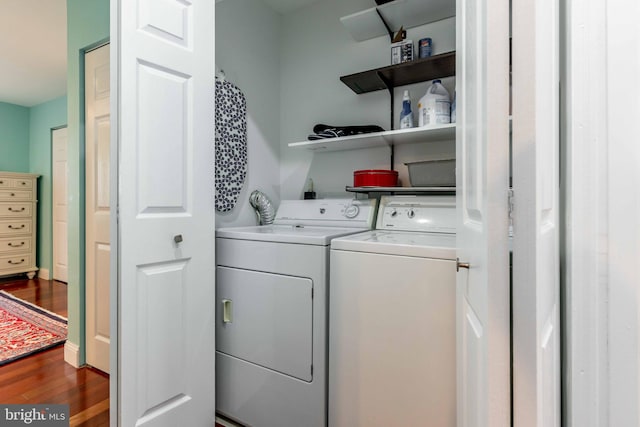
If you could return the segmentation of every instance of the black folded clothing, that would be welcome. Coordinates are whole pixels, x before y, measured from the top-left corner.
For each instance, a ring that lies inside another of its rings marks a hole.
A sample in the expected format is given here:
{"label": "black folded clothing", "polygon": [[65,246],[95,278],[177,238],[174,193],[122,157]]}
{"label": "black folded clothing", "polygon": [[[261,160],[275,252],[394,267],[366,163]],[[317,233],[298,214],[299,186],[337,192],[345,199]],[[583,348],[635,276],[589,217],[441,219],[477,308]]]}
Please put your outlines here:
{"label": "black folded clothing", "polygon": [[385,131],[382,127],[375,125],[347,126],[335,126],[322,124],[318,124],[313,127],[314,134],[308,136],[308,140],[314,140],[339,137],[378,132]]}

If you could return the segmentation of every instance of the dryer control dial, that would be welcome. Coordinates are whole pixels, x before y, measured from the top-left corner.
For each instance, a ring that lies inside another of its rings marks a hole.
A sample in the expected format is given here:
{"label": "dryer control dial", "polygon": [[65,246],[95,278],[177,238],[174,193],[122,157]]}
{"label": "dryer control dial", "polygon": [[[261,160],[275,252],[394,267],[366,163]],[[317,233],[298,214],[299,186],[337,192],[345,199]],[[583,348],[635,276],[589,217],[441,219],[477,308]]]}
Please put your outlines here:
{"label": "dryer control dial", "polygon": [[407,214],[410,219],[415,217],[415,213],[413,209],[410,209]]}
{"label": "dryer control dial", "polygon": [[356,205],[349,205],[345,210],[343,215],[347,218],[352,219],[356,217],[359,213],[359,207]]}

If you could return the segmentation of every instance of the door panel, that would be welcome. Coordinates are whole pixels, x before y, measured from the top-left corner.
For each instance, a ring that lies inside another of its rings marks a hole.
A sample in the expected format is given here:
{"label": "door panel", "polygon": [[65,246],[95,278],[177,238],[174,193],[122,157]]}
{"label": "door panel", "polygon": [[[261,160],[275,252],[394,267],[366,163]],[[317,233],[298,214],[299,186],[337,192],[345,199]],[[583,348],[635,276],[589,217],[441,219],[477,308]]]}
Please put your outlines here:
{"label": "door panel", "polygon": [[548,0],[533,2],[523,0],[513,0],[513,172],[514,208],[513,307],[514,421],[517,426],[555,427],[561,425],[560,387],[559,244],[559,52],[559,2]]}
{"label": "door panel", "polygon": [[[232,268],[218,267],[216,271],[217,289],[216,306],[219,310],[216,331],[216,347],[219,351],[241,359],[300,379],[307,382],[311,381],[312,349],[313,336],[312,323],[313,310],[312,297],[313,282],[308,278],[304,278]],[[225,310],[221,307],[226,299],[228,322],[224,322],[223,316]]]}
{"label": "door panel", "polygon": [[53,226],[53,279],[67,283],[68,279],[68,242],[67,232],[68,226],[68,217],[67,184],[68,176],[67,149],[68,133],[67,128],[53,130],[52,137],[52,158],[53,180],[53,216],[52,220]]}
{"label": "door panel", "polygon": [[110,321],[109,313],[110,259],[110,187],[109,183],[110,153],[110,119],[109,44],[85,54],[85,155],[85,225],[86,253],[85,257],[86,279],[86,360],[89,365],[108,373],[109,369]]}
{"label": "door panel", "polygon": [[119,378],[117,389],[120,424],[126,426],[213,425],[215,408],[215,359],[214,192],[214,106],[213,102],[214,84],[214,3],[208,0],[133,0],[125,2],[112,2],[112,18],[117,21],[118,50],[114,56],[119,72],[117,100],[118,142],[118,211],[118,338]]}
{"label": "door panel", "polygon": [[470,265],[469,269],[460,269],[457,275],[457,409],[459,426],[505,427],[510,425],[510,306],[507,196],[508,192],[509,150],[508,98],[509,70],[509,2],[494,0],[457,0],[457,70],[456,75],[458,111],[456,137],[457,167],[457,182],[462,183],[457,192],[458,220],[457,242],[459,260]]}

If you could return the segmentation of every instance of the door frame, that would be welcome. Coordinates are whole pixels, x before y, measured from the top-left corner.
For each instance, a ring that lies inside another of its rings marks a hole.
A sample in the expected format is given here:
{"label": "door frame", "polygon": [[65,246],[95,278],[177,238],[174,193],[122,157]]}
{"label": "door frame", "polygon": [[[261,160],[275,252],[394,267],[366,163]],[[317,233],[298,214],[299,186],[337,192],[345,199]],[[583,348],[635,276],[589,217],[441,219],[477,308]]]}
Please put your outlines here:
{"label": "door frame", "polygon": [[110,118],[111,127],[110,140],[110,204],[111,208],[110,223],[110,240],[111,244],[110,271],[110,387],[110,426],[120,426],[120,414],[119,405],[120,397],[118,393],[120,377],[118,358],[119,338],[119,288],[118,284],[119,272],[119,256],[120,246],[118,224],[118,203],[119,189],[118,185],[119,167],[119,139],[120,129],[118,105],[120,101],[119,88],[119,78],[120,63],[119,58],[120,42],[119,38],[120,30],[119,18],[121,5],[119,0],[110,0]]}
{"label": "door frame", "polygon": [[[71,265],[71,257],[69,261],[69,274],[77,275],[77,293],[73,293],[73,299],[77,301],[79,312],[77,319],[69,315],[70,325],[77,321],[78,342],[66,341],[64,347],[64,358],[65,362],[77,368],[85,364],[86,333],[85,280],[85,253],[86,249],[85,240],[85,171],[84,158],[86,142],[86,136],[84,127],[85,115],[84,83],[85,75],[85,65],[84,60],[85,54],[106,44],[110,43],[110,37],[106,37],[83,47],[77,50],[79,57],[78,61],[79,68],[78,79],[83,83],[77,95],[79,120],[78,139],[78,151],[79,157],[74,157],[68,161],[78,168],[70,172],[78,171],[78,191],[76,204],[71,207],[78,215],[78,222],[73,224],[81,234],[77,239],[77,255],[78,261],[76,265]],[[71,117],[68,117],[67,128],[71,123]],[[70,285],[69,294],[73,290]],[[71,247],[71,238],[68,243]],[[73,279],[70,278],[69,286]],[[76,130],[72,126],[70,130]]]}
{"label": "door frame", "polygon": [[[54,191],[54,172],[53,153],[53,133],[58,130],[63,129],[68,129],[68,124],[62,125],[50,128],[50,137],[51,145],[50,143],[51,153],[51,219],[50,223],[51,235],[51,244],[52,262],[50,275],[46,279],[54,280],[54,270],[55,260],[54,256],[55,250],[54,227],[53,215],[54,209],[54,203],[53,199]],[[68,132],[67,134],[67,151],[68,149]],[[68,211],[67,213],[67,225],[68,223]],[[68,178],[67,180],[67,191],[68,189]],[[67,163],[69,160],[67,157]],[[68,239],[68,233],[67,235],[67,241]],[[68,282],[68,276],[67,279]]]}

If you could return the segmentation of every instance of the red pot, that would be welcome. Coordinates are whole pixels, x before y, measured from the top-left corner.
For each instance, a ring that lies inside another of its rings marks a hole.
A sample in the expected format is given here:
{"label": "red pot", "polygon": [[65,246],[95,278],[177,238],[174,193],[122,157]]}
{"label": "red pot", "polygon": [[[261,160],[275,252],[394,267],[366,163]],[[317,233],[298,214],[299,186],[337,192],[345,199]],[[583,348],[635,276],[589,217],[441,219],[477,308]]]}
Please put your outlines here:
{"label": "red pot", "polygon": [[359,170],[354,172],[354,187],[376,186],[379,187],[393,187],[397,186],[398,178],[398,172],[390,170]]}

